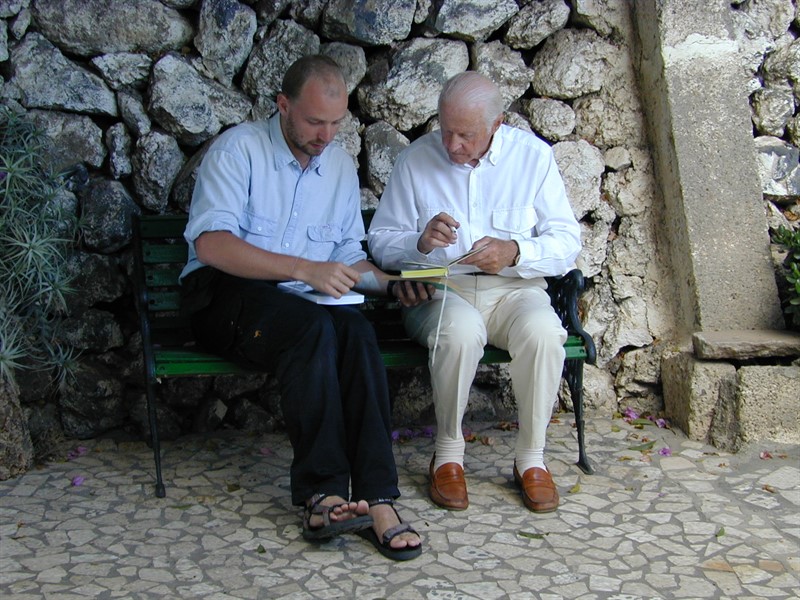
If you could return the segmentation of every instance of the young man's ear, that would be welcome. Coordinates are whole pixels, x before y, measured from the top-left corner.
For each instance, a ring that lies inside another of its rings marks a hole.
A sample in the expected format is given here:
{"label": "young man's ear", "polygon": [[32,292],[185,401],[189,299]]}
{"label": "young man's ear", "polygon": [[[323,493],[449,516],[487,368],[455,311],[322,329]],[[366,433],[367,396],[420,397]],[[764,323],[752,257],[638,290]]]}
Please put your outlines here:
{"label": "young man's ear", "polygon": [[276,98],[276,103],[279,111],[281,115],[286,116],[287,114],[289,103],[289,99],[283,92],[279,92]]}

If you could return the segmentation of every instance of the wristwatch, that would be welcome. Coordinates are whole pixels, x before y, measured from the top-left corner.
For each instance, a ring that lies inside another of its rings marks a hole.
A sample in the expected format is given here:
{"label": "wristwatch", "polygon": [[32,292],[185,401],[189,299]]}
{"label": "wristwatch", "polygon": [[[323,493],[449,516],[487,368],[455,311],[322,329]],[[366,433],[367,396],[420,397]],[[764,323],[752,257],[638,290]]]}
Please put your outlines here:
{"label": "wristwatch", "polygon": [[518,266],[519,262],[521,258],[521,251],[518,242],[514,241],[517,246],[517,252],[514,258],[511,266]]}

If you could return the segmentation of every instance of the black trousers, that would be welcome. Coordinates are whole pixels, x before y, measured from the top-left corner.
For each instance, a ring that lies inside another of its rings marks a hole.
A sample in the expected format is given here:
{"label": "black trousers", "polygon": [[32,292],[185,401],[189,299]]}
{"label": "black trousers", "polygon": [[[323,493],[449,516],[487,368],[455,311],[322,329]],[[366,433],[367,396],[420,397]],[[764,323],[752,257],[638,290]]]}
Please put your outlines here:
{"label": "black trousers", "polygon": [[[385,370],[372,326],[356,307],[348,306],[322,306],[278,290],[274,282],[241,279],[216,271],[211,284],[198,291],[208,304],[192,314],[191,321],[197,341],[208,350],[248,367],[273,372],[279,383],[282,410],[294,454],[291,470],[292,504],[299,505],[318,492],[357,500],[399,496],[396,468],[391,443],[391,411]],[[187,285],[190,296],[197,286]]]}

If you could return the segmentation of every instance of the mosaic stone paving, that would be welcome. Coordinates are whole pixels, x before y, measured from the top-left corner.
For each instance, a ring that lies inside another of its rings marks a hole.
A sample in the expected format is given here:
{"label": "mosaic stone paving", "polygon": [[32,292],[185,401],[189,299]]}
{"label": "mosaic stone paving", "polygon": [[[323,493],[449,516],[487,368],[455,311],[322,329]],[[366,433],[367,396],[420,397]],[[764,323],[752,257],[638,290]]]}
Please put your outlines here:
{"label": "mosaic stone paving", "polygon": [[398,509],[423,535],[425,550],[420,558],[402,564],[387,560],[358,536],[343,536],[321,545],[309,545],[300,536],[300,512],[289,502],[288,477],[291,450],[283,434],[253,436],[237,432],[189,437],[165,444],[164,461],[167,498],[154,498],[152,454],[143,443],[92,440],[69,446],[69,458],[0,484],[0,598],[35,599],[135,598],[444,599],[512,599],[800,598],[800,447],[765,443],[730,456],[666,428],[589,413],[586,444],[597,473],[585,476],[575,465],[576,441],[570,413],[557,415],[550,429],[547,459],[563,499],[557,513],[535,516],[524,509],[511,475],[515,431],[494,423],[474,423],[465,463],[471,503],[467,512],[450,512],[436,508],[427,498],[426,483],[432,444],[423,431],[406,432],[395,445],[403,493]]}

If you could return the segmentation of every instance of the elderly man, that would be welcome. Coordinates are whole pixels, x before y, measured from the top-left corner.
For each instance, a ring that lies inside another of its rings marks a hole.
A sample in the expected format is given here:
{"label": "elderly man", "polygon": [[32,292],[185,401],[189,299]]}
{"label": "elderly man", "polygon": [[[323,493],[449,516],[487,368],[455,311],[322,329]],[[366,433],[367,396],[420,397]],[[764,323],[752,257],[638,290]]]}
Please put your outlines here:
{"label": "elderly man", "polygon": [[[382,269],[404,269],[409,261],[445,264],[473,249],[483,248],[449,270],[447,295],[438,290],[433,301],[404,309],[404,324],[410,336],[430,349],[429,365],[437,423],[435,453],[430,464],[430,497],[437,505],[454,510],[467,509],[469,501],[463,467],[465,446],[461,425],[472,381],[487,342],[509,351],[511,380],[520,415],[513,470],[525,506],[533,512],[550,512],[558,508],[559,494],[544,460],[546,431],[558,390],[565,354],[563,347],[567,334],[550,304],[544,277],[563,274],[571,268],[580,250],[580,230],[565,193],[563,182],[549,146],[534,135],[503,124],[504,104],[496,85],[476,72],[464,72],[445,83],[439,99],[440,129],[415,140],[398,158],[370,227],[368,242],[372,254]],[[401,298],[406,290],[406,283],[394,287]]]}

